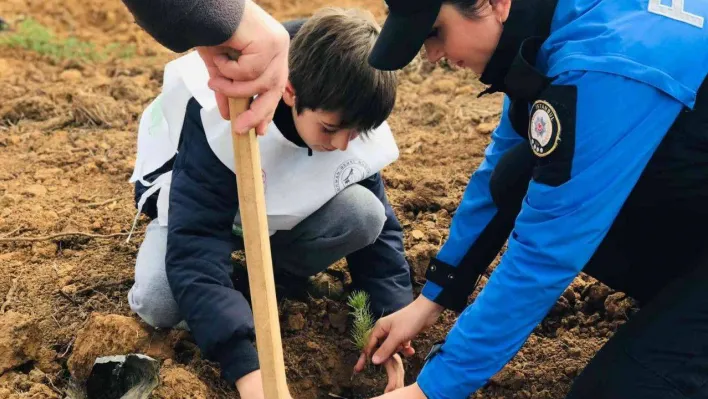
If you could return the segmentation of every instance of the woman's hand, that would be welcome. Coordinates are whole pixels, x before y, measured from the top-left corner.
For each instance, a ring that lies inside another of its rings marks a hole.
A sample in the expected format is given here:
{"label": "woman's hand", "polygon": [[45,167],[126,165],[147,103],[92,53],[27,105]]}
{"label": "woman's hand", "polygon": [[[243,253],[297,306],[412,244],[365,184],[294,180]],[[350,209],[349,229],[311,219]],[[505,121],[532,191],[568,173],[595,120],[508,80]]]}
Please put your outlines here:
{"label": "woman's hand", "polygon": [[370,356],[373,349],[383,340],[378,349],[374,354],[372,360],[374,364],[379,365],[389,360],[394,353],[400,351],[407,357],[412,356],[415,352],[410,342],[415,336],[435,323],[444,308],[421,295],[414,301],[404,308],[379,320],[371,331],[369,341],[364,348],[363,352],[354,368],[354,372],[360,372],[365,367],[367,360]]}

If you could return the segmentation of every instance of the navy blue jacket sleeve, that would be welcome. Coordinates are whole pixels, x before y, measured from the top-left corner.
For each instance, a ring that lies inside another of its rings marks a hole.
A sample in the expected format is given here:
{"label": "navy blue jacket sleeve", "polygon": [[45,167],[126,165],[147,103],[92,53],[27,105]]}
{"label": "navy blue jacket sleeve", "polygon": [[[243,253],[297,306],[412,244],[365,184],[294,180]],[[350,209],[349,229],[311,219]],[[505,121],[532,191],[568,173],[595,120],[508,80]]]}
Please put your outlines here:
{"label": "navy blue jacket sleeve", "polygon": [[123,0],[124,4],[133,15],[137,24],[161,44],[175,52],[184,52],[196,46],[207,46],[221,44],[230,38],[239,26],[245,6],[244,0]]}
{"label": "navy blue jacket sleeve", "polygon": [[367,188],[380,200],[384,207],[386,218],[382,231],[377,239],[371,244],[347,256],[348,266],[352,275],[352,289],[358,289],[366,291],[370,296],[371,309],[375,317],[379,317],[391,313],[404,307],[412,301],[412,288],[409,265],[405,257],[403,245],[403,235],[401,226],[387,198],[383,181],[379,172],[358,183]]}
{"label": "navy blue jacket sleeve", "polygon": [[250,306],[241,292],[235,290],[231,279],[232,267],[230,257],[233,250],[232,227],[238,204],[235,176],[213,153],[208,145],[201,122],[199,105],[193,98],[188,105],[182,132],[182,143],[174,165],[169,201],[166,271],[169,283],[183,318],[187,323],[196,341],[206,358],[219,362],[225,379],[232,383],[244,375],[259,368],[257,354],[253,341],[255,337],[253,320]]}
{"label": "navy blue jacket sleeve", "polygon": [[[418,378],[418,384],[429,399],[464,399],[481,387],[513,357],[569,284],[584,267],[602,241],[651,157],[682,108],[681,103],[651,86],[615,75],[592,72],[561,73],[547,92],[571,89],[575,94],[578,103],[555,103],[556,109],[575,113],[571,120],[560,118],[559,149],[564,156],[553,160],[551,149],[540,157],[502,260],[473,304],[466,308],[452,328],[440,352],[427,363]],[[532,123],[541,131],[556,120],[544,118],[542,112],[538,119],[532,117]],[[570,174],[559,181],[559,169]],[[467,193],[462,201],[476,201]],[[554,101],[542,95],[547,104]]]}

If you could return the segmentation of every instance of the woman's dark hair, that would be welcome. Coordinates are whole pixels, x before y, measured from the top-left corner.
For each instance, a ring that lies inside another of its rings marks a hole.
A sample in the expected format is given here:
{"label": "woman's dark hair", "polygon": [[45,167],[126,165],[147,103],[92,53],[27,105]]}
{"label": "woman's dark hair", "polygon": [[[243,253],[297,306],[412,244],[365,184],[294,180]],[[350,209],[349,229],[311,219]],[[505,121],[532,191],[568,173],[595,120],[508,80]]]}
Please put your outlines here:
{"label": "woman's dark hair", "polygon": [[464,16],[470,19],[474,19],[480,17],[482,11],[485,7],[489,6],[489,0],[480,1],[478,0],[444,0],[443,3],[445,4],[449,4],[457,8],[460,13]]}

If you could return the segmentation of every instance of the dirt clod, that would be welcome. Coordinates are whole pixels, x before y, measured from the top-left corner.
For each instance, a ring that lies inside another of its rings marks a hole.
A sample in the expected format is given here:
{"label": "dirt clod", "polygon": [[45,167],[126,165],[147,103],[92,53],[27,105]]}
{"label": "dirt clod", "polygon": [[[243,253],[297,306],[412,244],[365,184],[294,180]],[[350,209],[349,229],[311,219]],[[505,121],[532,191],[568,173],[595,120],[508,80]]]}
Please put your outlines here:
{"label": "dirt clod", "polygon": [[308,291],[311,295],[317,298],[326,297],[332,299],[342,299],[344,296],[344,288],[342,282],[338,280],[328,273],[324,272],[312,277],[310,280]]}
{"label": "dirt clod", "polygon": [[19,366],[37,357],[40,346],[40,332],[35,323],[29,316],[10,311],[0,317],[0,374]]}
{"label": "dirt clod", "polygon": [[161,384],[151,395],[156,399],[179,399],[183,398],[196,399],[207,399],[209,396],[209,391],[203,382],[191,372],[180,366],[174,367],[162,367],[160,371],[160,378]]}
{"label": "dirt clod", "polygon": [[605,299],[604,305],[608,319],[627,319],[629,316],[633,306],[631,299],[625,294],[620,292],[619,292],[610,295]]}
{"label": "dirt clod", "polygon": [[341,333],[345,331],[347,327],[347,322],[349,314],[346,310],[340,310],[329,314],[329,320],[331,325]]}
{"label": "dirt clod", "polygon": [[55,367],[51,363],[55,354],[48,349],[42,347],[42,334],[36,319],[28,315],[11,311],[9,311],[4,314],[0,315],[0,375],[8,371],[21,366],[29,362],[37,362],[40,366],[49,371]]}
{"label": "dirt clod", "polygon": [[64,397],[59,395],[56,391],[53,390],[47,385],[50,377],[43,373],[34,369],[28,374],[13,372],[9,372],[0,377],[0,397],[4,399],[64,399]]}
{"label": "dirt clod", "polygon": [[158,359],[170,358],[174,354],[170,348],[170,343],[152,333],[135,319],[119,315],[94,313],[87,324],[78,334],[74,346],[73,352],[67,363],[69,370],[74,378],[80,381],[85,379],[89,374],[95,360],[99,357],[117,355],[124,355],[134,353],[143,353]]}
{"label": "dirt clod", "polygon": [[287,321],[287,330],[293,332],[302,330],[305,326],[306,322],[304,316],[299,313],[297,314],[289,315]]}

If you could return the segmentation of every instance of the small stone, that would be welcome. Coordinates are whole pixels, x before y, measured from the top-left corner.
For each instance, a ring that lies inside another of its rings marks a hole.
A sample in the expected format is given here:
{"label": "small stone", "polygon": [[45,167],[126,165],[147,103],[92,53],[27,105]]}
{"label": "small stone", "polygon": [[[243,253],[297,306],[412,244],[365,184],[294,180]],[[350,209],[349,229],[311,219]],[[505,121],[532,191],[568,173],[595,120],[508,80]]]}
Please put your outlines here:
{"label": "small stone", "polygon": [[420,240],[424,239],[425,235],[422,231],[418,230],[415,230],[411,231],[411,236],[416,239],[419,240]]}
{"label": "small stone", "polygon": [[315,351],[319,351],[321,350],[320,346],[316,343],[312,341],[308,341],[306,344],[306,347],[310,350]]}
{"label": "small stone", "polygon": [[25,188],[23,192],[23,194],[25,194],[36,197],[41,197],[47,194],[47,188],[42,185],[36,184],[35,185],[31,185]]}
{"label": "small stone", "polygon": [[492,133],[496,128],[497,124],[495,123],[481,123],[476,127],[476,131],[480,134],[484,135],[488,135]]}
{"label": "small stone", "polygon": [[61,292],[67,295],[72,296],[79,290],[75,284],[69,284],[71,285],[67,285],[61,288]]}
{"label": "small stone", "polygon": [[68,69],[64,71],[59,75],[59,76],[62,81],[69,82],[75,82],[80,81],[83,77],[82,73],[79,71],[75,69]]}
{"label": "small stone", "polygon": [[582,352],[580,348],[576,347],[571,347],[573,348],[568,349],[568,354],[572,357],[577,358],[581,356]]}
{"label": "small stone", "polygon": [[287,330],[292,332],[297,331],[304,329],[306,323],[305,319],[303,315],[298,313],[299,314],[293,314],[288,316],[287,321]]}
{"label": "small stone", "polygon": [[612,292],[610,288],[602,284],[595,284],[586,289],[587,304],[589,308],[588,311],[603,309],[605,308],[604,304],[606,299]]}

